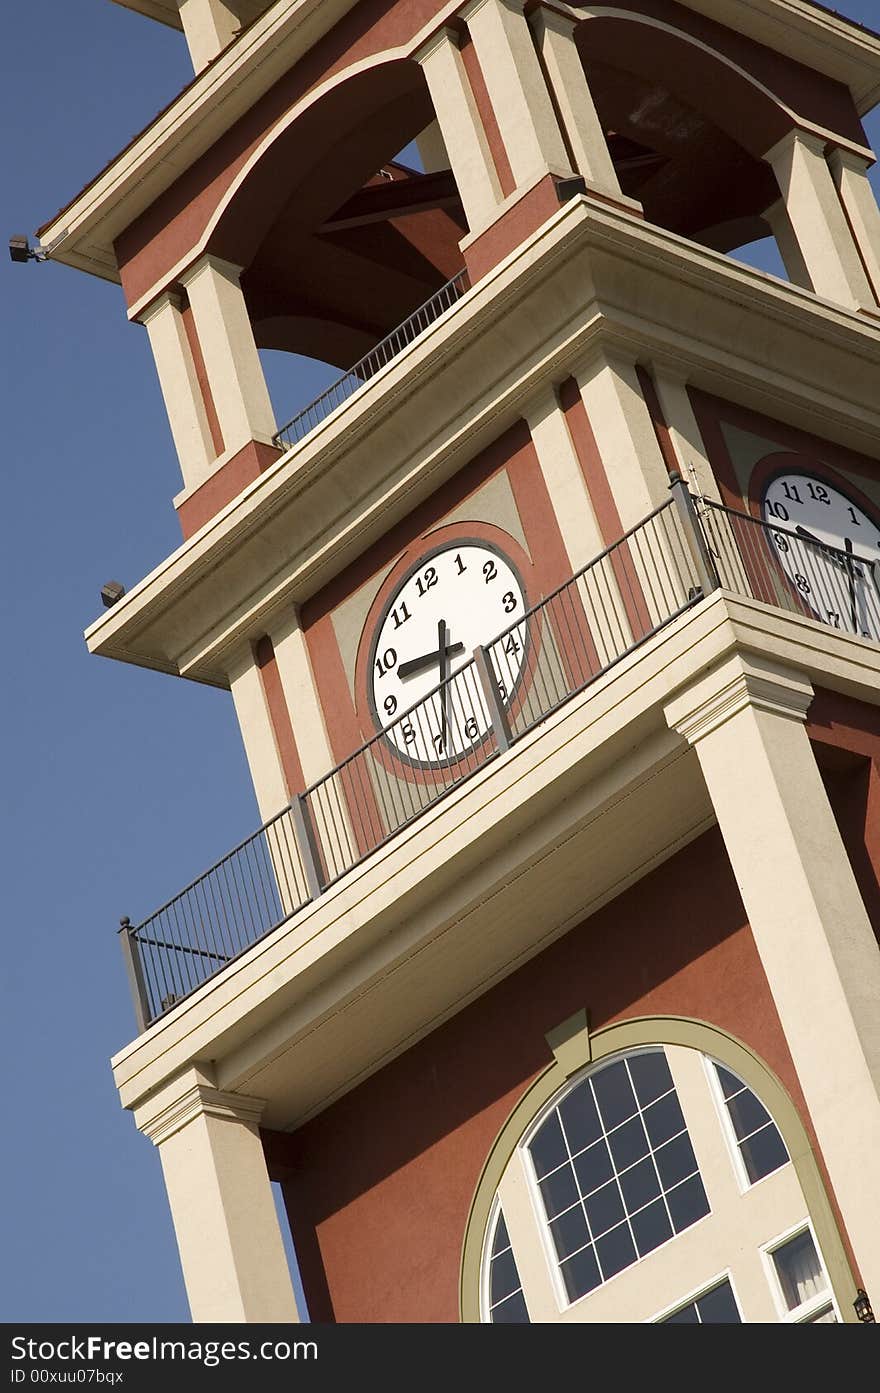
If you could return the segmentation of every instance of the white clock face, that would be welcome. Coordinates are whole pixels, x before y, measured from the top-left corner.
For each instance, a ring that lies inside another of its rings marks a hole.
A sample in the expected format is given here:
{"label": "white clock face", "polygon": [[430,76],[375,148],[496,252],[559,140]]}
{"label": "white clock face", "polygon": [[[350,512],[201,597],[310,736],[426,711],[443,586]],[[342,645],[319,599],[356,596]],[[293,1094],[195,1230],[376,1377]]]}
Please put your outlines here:
{"label": "white clock face", "polygon": [[[447,681],[468,664],[477,645],[486,645],[525,614],[526,604],[521,583],[511,563],[487,544],[465,540],[425,556],[401,583],[388,603],[372,644],[369,682],[374,718],[397,750],[415,764],[442,764],[459,757],[483,739],[491,724],[478,675],[473,667],[457,680]],[[504,677],[493,662],[504,702],[508,702],[525,660],[525,625],[519,626],[504,642]],[[412,706],[418,706],[409,718],[401,719]],[[426,700],[443,683],[441,692]]]}
{"label": "white clock face", "polygon": [[776,475],[765,489],[762,505],[764,519],[774,527],[770,535],[776,558],[804,603],[824,622],[848,632],[874,639],[880,638],[880,534],[877,524],[855,501],[829,483],[811,475],[793,472]]}

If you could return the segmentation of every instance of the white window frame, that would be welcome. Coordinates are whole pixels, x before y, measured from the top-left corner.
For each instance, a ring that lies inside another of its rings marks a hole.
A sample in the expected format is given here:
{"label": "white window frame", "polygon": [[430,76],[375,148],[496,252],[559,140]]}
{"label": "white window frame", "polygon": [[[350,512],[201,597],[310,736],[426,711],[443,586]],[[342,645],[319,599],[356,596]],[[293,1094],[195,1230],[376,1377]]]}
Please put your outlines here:
{"label": "white window frame", "polygon": [[[529,1149],[530,1145],[538,1131],[561,1101],[585,1079],[623,1058],[662,1051],[669,1065],[666,1044],[652,1044],[627,1049],[589,1065],[566,1080],[565,1084],[546,1104],[518,1144],[520,1163],[525,1175],[534,1218],[541,1237],[542,1248],[551,1279],[553,1294],[560,1314],[573,1309],[590,1298],[596,1290],[604,1289],[655,1253],[664,1250],[682,1235],[675,1233],[648,1254],[641,1256],[595,1288],[572,1301],[568,1295],[561,1270],[561,1264],[555,1250],[549,1222],[546,1217],[539,1183]],[[710,1206],[707,1214],[695,1222],[701,1223],[713,1213],[707,1189],[706,1198]],[[697,1174],[703,1179],[696,1151]],[[688,1119],[682,1107],[687,1132],[689,1137]],[[678,1088],[673,1077],[673,1085],[678,1098]]]}
{"label": "white window frame", "polygon": [[713,1290],[726,1281],[732,1290],[734,1301],[740,1316],[740,1322],[745,1324],[742,1313],[742,1306],[736,1287],[731,1269],[727,1268],[707,1281],[702,1283],[689,1294],[675,1301],[649,1318],[645,1323],[655,1324],[661,1322],[683,1308],[693,1303]]}
{"label": "white window frame", "polygon": [[[828,1274],[827,1265],[811,1221],[807,1218],[762,1245],[760,1251],[767,1278],[781,1323],[808,1323],[813,1316],[830,1306],[833,1310],[838,1323],[842,1323],[842,1316]],[[779,1278],[773,1255],[790,1241],[805,1232],[810,1234],[818,1256],[825,1283],[823,1290],[793,1309],[788,1308]]]}
{"label": "white window frame", "polygon": [[[711,1094],[720,1123],[740,1192],[744,1194],[758,1186],[785,1167],[781,1166],[754,1181],[750,1181],[716,1067],[716,1063],[736,1077],[741,1078],[730,1066],[715,1060],[711,1055],[703,1054],[703,1063]],[[765,1108],[772,1123],[779,1130],[778,1125],[761,1098],[746,1081],[742,1080],[744,1087],[750,1090]],[[791,1165],[790,1154],[788,1160],[784,1165]]]}
{"label": "white window frame", "polygon": [[498,1220],[502,1207],[500,1197],[497,1193],[492,1204],[484,1237],[482,1259],[482,1270],[480,1276],[480,1310],[482,1323],[490,1323],[491,1317],[489,1283],[491,1267],[491,1254]]}

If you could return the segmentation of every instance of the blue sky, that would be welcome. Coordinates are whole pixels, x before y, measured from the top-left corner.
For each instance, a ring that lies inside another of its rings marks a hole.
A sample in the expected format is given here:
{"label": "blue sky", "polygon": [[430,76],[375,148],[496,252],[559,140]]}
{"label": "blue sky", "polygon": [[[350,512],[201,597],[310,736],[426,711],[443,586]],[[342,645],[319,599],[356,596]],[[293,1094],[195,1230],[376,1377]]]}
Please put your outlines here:
{"label": "blue sky", "polygon": [[[123,913],[137,921],[257,825],[258,817],[228,694],[87,655],[81,632],[100,611],[99,587],[111,577],[131,586],[180,543],[172,500],[181,483],[144,330],[127,323],[119,288],[56,264],[17,266],[0,255],[2,310],[0,385],[5,433],[1,603],[4,623],[2,861],[4,911],[2,993],[5,1143],[0,1152],[0,1193],[4,1198],[0,1311],[6,1321],[183,1321],[189,1315],[157,1155],[118,1105],[108,1060],[135,1030],[115,929]],[[3,21],[3,237],[33,231],[81,188],[190,78],[182,36],[104,0],[45,0],[11,6]],[[324,372],[274,364],[270,383],[282,418],[327,380]],[[849,15],[880,29],[880,0],[847,0]],[[880,120],[871,118],[868,135],[880,143]]]}

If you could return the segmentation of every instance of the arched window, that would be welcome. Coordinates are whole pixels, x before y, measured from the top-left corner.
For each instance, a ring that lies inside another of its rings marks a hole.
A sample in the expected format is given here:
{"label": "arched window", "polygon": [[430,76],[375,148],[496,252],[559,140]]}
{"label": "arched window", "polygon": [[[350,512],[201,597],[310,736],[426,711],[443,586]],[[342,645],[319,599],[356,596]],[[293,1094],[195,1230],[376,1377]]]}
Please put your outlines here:
{"label": "arched window", "polygon": [[[852,1280],[808,1144],[798,1139],[799,1167],[770,1108],[781,1106],[792,1136],[801,1124],[778,1084],[767,1074],[767,1097],[759,1097],[760,1065],[739,1046],[724,1050],[697,1049],[688,1037],[721,1037],[709,1027],[667,1026],[689,1042],[639,1043],[621,1050],[589,1050],[595,1057],[579,1069],[556,1062],[534,1086],[517,1108],[495,1144],[475,1199],[474,1214],[484,1213],[478,1253],[465,1244],[463,1282],[478,1271],[480,1294],[471,1317],[463,1294],[464,1317],[486,1321],[711,1323],[838,1321],[845,1304],[836,1293]],[[609,1028],[608,1039],[627,1039],[625,1027]],[[820,1219],[814,1221],[801,1178]]]}
{"label": "arched window", "polygon": [[634,1053],[602,1066],[569,1089],[539,1125],[526,1147],[568,1300],[575,1301],[709,1213],[709,1204],[666,1058],[662,1048]]}

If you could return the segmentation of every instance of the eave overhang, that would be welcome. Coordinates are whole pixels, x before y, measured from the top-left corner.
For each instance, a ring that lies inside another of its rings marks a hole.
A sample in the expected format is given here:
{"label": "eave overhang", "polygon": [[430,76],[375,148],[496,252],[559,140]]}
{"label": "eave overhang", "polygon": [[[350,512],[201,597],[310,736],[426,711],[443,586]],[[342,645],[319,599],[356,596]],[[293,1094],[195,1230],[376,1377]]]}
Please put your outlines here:
{"label": "eave overhang", "polygon": [[116,4],[182,31],[183,26],[179,11],[179,0],[112,0]]}

